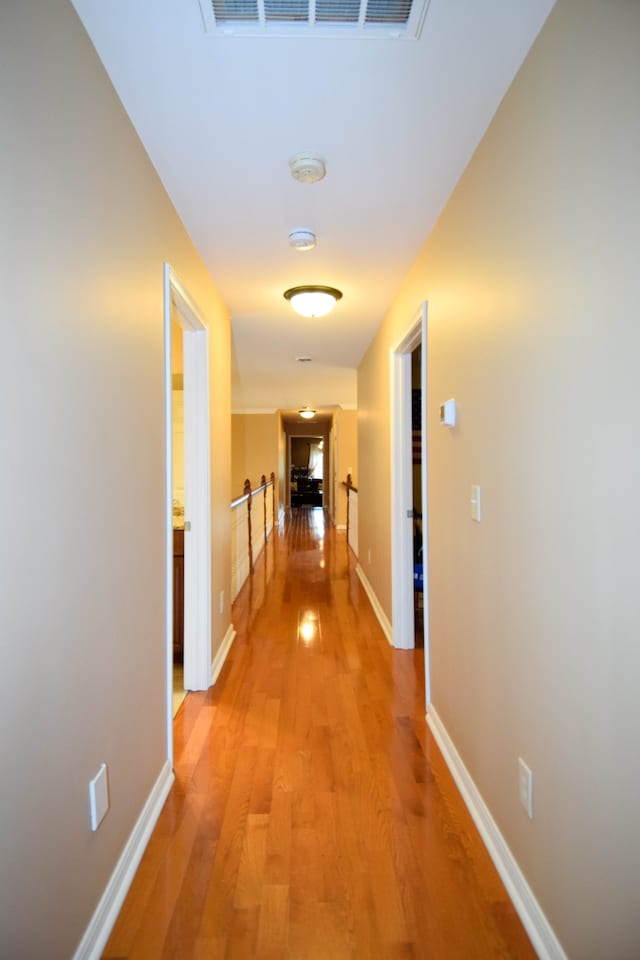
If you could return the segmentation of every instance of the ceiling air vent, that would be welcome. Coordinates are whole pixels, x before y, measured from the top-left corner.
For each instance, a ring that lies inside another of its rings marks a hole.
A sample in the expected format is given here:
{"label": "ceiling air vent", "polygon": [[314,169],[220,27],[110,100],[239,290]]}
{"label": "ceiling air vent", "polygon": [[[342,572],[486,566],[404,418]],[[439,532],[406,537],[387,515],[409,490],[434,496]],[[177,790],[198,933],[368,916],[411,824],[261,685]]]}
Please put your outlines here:
{"label": "ceiling air vent", "polygon": [[430,0],[198,0],[206,33],[215,36],[294,36],[372,38],[417,38],[420,33]]}

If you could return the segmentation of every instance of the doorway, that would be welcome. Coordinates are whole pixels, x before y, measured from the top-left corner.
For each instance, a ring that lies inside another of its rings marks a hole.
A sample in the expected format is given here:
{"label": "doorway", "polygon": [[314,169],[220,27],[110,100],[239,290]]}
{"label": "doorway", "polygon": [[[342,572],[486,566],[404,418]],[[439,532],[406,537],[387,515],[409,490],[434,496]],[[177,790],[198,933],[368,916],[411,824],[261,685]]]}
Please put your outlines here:
{"label": "doorway", "polygon": [[166,608],[167,748],[170,761],[173,753],[173,682],[174,638],[173,621],[174,599],[174,492],[173,488],[174,458],[173,440],[172,319],[182,334],[182,367],[184,446],[183,560],[184,564],[183,674],[185,690],[205,690],[211,683],[211,559],[209,349],[208,330],[197,307],[169,264],[164,264],[165,395],[166,501],[165,525],[166,533]]}
{"label": "doorway", "polygon": [[[417,474],[420,487],[420,534],[422,541],[422,602],[423,640],[425,651],[425,677],[427,706],[430,702],[430,685],[428,627],[427,482],[426,453],[428,440],[426,428],[427,308],[426,301],[413,318],[406,331],[390,352],[391,418],[391,514],[392,580],[392,640],[395,647],[408,650],[415,646],[415,587],[416,511],[418,507],[414,498],[414,478]],[[414,465],[414,426],[420,424],[420,437],[419,464]],[[414,389],[420,390],[416,399],[419,409],[414,413],[413,407]],[[419,375],[412,376],[416,363],[419,368]],[[419,354],[413,354],[420,347]]]}
{"label": "doorway", "polygon": [[175,318],[175,312],[172,308],[171,329],[172,434],[172,483],[173,565],[173,688],[173,715],[174,718],[186,695],[184,683],[184,537],[185,533],[184,452],[184,403],[183,330]]}
{"label": "doorway", "polygon": [[325,442],[323,436],[293,436],[289,437],[289,457],[290,507],[324,507],[324,482]]}
{"label": "doorway", "polygon": [[412,350],[411,375],[412,419],[412,492],[413,514],[413,588],[414,610],[414,647],[424,647],[424,575],[423,552],[422,438],[422,342]]}

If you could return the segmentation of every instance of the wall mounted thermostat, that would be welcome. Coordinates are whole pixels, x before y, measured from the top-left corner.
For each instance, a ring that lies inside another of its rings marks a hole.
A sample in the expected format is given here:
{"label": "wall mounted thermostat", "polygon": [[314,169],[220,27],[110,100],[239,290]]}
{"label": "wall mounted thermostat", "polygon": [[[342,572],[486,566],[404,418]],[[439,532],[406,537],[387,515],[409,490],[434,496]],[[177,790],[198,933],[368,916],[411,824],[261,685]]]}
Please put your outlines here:
{"label": "wall mounted thermostat", "polygon": [[440,423],[447,426],[455,427],[456,419],[456,403],[455,399],[450,399],[440,405]]}

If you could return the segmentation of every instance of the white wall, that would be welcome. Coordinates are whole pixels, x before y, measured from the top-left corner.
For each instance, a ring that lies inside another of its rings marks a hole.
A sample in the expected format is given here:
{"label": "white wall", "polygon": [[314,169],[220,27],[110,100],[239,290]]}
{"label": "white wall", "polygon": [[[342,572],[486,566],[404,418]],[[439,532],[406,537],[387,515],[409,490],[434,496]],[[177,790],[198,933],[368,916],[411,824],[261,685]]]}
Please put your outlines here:
{"label": "white wall", "polygon": [[347,499],[346,490],[342,485],[346,480],[347,474],[350,472],[353,485],[357,486],[358,478],[357,411],[337,409],[334,418],[334,428],[337,432],[337,441],[335,445],[336,465],[335,463],[336,478],[334,520],[337,526],[342,527],[346,526],[346,503]]}
{"label": "white wall", "polygon": [[[626,0],[559,0],[434,230],[419,255],[359,370],[360,550],[372,549],[373,564],[366,574],[390,615],[389,518],[379,505],[389,502],[389,350],[425,298],[429,303],[428,361],[429,579],[433,703],[570,958],[630,960],[638,956],[640,940],[640,765],[636,759],[640,725],[638,568],[640,448],[636,440],[640,410],[639,237],[640,231],[640,4]],[[534,771],[534,820],[529,820],[518,802],[517,756],[523,756]],[[438,425],[438,404],[452,396],[458,401],[459,422],[453,432]],[[482,523],[470,521],[470,484],[482,485]]]}
{"label": "white wall", "polygon": [[[0,957],[66,960],[72,956],[165,759],[165,619],[163,262],[169,260],[212,326],[212,360],[214,591],[229,594],[229,329],[225,311],[129,122],[68,0],[5,0],[0,6],[0,188],[3,306],[0,399],[2,549],[0,553],[0,634],[3,661],[0,737],[3,784],[0,794]],[[88,783],[104,760],[110,765],[111,809],[97,834],[89,830]],[[215,604],[212,656],[229,622],[229,611],[219,617]]]}

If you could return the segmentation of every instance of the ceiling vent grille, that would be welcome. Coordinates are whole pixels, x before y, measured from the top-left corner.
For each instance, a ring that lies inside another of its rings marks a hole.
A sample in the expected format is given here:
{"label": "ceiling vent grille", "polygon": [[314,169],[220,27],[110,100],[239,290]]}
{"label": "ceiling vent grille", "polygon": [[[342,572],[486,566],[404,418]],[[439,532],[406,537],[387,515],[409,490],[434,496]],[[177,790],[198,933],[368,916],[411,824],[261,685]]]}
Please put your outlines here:
{"label": "ceiling vent grille", "polygon": [[430,0],[198,0],[206,33],[210,35],[251,36],[375,37],[417,38],[420,34]]}

